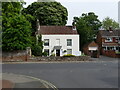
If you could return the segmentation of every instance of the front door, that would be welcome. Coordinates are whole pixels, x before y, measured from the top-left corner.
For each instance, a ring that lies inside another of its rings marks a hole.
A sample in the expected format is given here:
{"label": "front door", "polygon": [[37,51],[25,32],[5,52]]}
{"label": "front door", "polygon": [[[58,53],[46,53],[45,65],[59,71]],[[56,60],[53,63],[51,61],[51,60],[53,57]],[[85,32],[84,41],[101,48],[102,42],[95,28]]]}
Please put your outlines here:
{"label": "front door", "polygon": [[57,49],[56,52],[56,56],[60,56],[60,49]]}

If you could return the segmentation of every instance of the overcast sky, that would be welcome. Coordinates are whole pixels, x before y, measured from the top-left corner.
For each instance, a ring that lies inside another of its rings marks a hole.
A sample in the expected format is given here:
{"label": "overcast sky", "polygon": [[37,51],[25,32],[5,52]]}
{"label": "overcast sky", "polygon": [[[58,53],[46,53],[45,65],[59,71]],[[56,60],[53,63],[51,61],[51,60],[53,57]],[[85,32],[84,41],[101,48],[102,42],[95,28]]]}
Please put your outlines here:
{"label": "overcast sky", "polygon": [[[67,8],[68,12],[68,21],[67,25],[71,25],[72,23],[73,17],[75,16],[79,16],[77,17],[81,16],[82,13],[94,12],[97,16],[98,14],[98,19],[101,21],[106,17],[108,16],[113,19],[117,21],[118,23],[118,1],[120,1],[120,0],[55,0],[57,1],[61,3],[61,4]],[[32,1],[28,0],[24,0],[26,3],[27,1],[27,3],[25,7],[26,7],[33,2],[35,2],[38,0],[30,0]]]}

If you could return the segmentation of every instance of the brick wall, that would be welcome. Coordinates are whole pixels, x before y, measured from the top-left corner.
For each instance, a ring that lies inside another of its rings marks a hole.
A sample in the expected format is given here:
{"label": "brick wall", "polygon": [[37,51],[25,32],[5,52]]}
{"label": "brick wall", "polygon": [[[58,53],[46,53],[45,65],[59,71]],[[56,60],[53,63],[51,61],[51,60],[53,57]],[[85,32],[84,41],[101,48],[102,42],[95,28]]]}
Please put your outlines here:
{"label": "brick wall", "polygon": [[107,51],[102,50],[102,54],[106,56],[116,58],[120,58],[120,54],[116,54],[115,51],[111,50],[107,50]]}
{"label": "brick wall", "polygon": [[90,57],[88,56],[82,56],[68,57],[57,57],[51,56],[53,57],[34,57],[29,59],[29,61],[89,61],[90,59]]}
{"label": "brick wall", "polygon": [[20,51],[6,52],[2,52],[2,61],[27,61],[29,59],[29,55],[27,54],[26,50],[22,50],[24,51]]}

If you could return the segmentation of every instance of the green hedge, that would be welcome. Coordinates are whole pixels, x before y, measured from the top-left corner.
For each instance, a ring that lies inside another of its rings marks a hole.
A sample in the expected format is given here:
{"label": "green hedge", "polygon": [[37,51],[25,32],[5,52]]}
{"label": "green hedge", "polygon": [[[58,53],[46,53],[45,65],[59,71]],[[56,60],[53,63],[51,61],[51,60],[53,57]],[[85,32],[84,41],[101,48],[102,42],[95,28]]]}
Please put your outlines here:
{"label": "green hedge", "polygon": [[76,55],[69,54],[65,54],[67,55],[63,55],[63,57],[74,57]]}

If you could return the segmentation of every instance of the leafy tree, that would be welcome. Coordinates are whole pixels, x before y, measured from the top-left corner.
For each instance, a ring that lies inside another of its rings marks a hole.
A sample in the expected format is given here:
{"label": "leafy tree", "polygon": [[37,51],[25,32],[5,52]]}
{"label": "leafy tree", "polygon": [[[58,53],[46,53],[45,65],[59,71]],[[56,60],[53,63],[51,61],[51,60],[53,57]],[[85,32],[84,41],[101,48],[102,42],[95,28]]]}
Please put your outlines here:
{"label": "leafy tree", "polygon": [[111,27],[112,27],[113,30],[116,29],[120,28],[119,27],[119,23],[118,23],[114,20],[108,17],[107,16],[104,20],[103,18],[102,24],[102,28],[106,30],[108,30],[110,26]]}
{"label": "leafy tree", "polygon": [[3,2],[2,5],[2,47],[3,51],[8,51],[19,50],[23,50],[27,48],[25,47],[31,46],[31,33],[30,28],[31,30],[31,24],[26,19],[23,15],[21,15],[20,11],[22,8],[22,3],[20,2]]}
{"label": "leafy tree", "polygon": [[82,51],[83,46],[87,43],[94,40],[95,37],[97,32],[101,26],[101,22],[98,20],[98,16],[96,15],[92,12],[91,12],[87,14],[84,14],[83,12],[82,16],[78,17],[74,17],[73,23],[74,22],[76,22],[76,24],[74,23],[72,24],[75,24],[77,28],[77,30],[80,35],[80,47],[82,48],[80,48]]}
{"label": "leafy tree", "polygon": [[31,22],[33,26],[32,25],[34,31],[35,29],[36,31],[36,24],[35,24],[38,18],[40,22],[40,25],[65,25],[67,22],[67,18],[68,14],[67,9],[58,2],[35,2],[33,3],[26,8],[23,9],[22,12],[28,14],[32,15],[35,19],[35,20]]}

